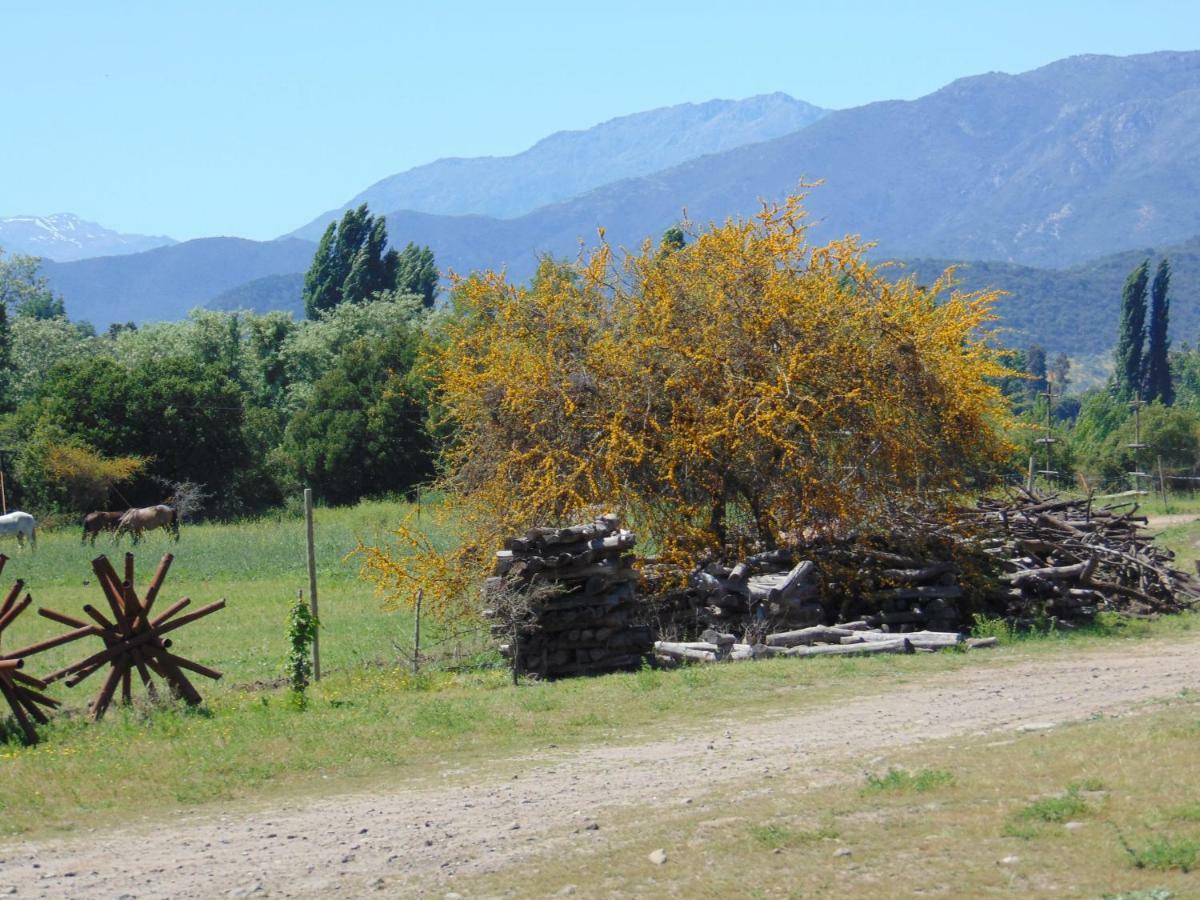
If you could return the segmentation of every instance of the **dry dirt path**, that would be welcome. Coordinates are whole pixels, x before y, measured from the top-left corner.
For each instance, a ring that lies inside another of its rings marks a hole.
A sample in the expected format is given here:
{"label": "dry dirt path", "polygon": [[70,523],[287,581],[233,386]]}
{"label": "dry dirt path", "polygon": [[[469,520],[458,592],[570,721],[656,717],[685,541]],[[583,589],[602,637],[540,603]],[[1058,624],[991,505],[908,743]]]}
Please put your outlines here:
{"label": "dry dirt path", "polygon": [[21,897],[155,897],[286,896],[354,897],[366,894],[444,896],[461,876],[478,875],[605,839],[605,819],[626,818],[642,804],[673,802],[724,785],[780,776],[821,786],[848,777],[847,762],[906,747],[922,741],[1016,729],[1037,729],[1102,713],[1133,712],[1149,702],[1200,687],[1200,639],[1123,643],[1085,650],[1071,647],[1033,660],[988,662],[911,681],[887,696],[872,696],[692,731],[638,744],[601,746],[567,752],[548,749],[531,767],[530,760],[498,760],[485,771],[448,773],[442,785],[319,799],[224,815],[194,814],[157,826],[0,846],[0,890]]}

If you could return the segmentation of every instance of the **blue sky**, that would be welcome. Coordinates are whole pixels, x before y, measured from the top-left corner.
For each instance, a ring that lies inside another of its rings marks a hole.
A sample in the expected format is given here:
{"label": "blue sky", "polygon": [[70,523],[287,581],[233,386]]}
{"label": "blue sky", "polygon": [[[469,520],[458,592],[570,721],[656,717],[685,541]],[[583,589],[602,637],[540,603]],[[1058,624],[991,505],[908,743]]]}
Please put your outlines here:
{"label": "blue sky", "polygon": [[219,233],[269,239],[297,227],[382,177],[439,157],[515,153],[554,130],[586,127],[612,117],[668,104],[779,91],[828,107],[843,108],[876,100],[919,97],[958,77],[994,70],[1017,73],[1078,52],[1122,54],[1200,48],[1200,2],[858,2],[559,2],[417,3],[397,2],[186,2],[0,0],[0,82],[4,87],[0,159],[0,215],[71,211],[119,230],[189,238]]}

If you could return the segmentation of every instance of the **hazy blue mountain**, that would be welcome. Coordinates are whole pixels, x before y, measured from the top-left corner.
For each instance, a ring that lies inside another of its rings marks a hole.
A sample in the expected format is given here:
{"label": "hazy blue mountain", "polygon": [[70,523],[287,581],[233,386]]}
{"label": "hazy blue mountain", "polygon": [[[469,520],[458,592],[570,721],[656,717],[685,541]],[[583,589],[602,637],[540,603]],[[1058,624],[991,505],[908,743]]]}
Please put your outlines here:
{"label": "hazy blue mountain", "polygon": [[298,320],[305,315],[303,297],[304,272],[264,276],[226,290],[205,304],[210,309],[225,311],[248,310],[259,314],[274,311],[291,312]]}
{"label": "hazy blue mountain", "polygon": [[85,319],[102,329],[112,322],[170,320],[183,319],[192,308],[202,306],[229,289],[261,277],[305,271],[310,264],[316,245],[296,238],[265,242],[221,237],[195,240],[131,255],[102,257],[65,263],[44,261],[42,269],[52,288],[64,297],[67,313],[73,319]]}
{"label": "hazy blue mountain", "polygon": [[789,134],[820,119],[827,111],[779,92],[740,100],[716,100],[672,106],[617,118],[586,130],[557,132],[513,157],[445,158],[380,180],[335,210],[328,211],[292,234],[316,241],[330,220],[365,202],[375,211],[406,210],[451,216],[477,214],[508,219],[623,178],[649,174],[693,158]]}
{"label": "hazy blue mountain", "polygon": [[683,208],[697,222],[756,212],[762,198],[781,198],[803,179],[824,179],[808,201],[817,240],[854,232],[879,242],[882,255],[1002,260],[1041,266],[1067,266],[1133,246],[1170,243],[1200,232],[1200,52],[1166,52],[1130,57],[1081,56],[1018,75],[993,73],[960,80],[919,100],[882,102],[831,113],[791,135],[692,160],[649,176],[623,180],[516,218],[435,217],[402,209],[388,214],[389,232],[399,245],[411,240],[431,244],[441,263],[460,270],[503,265],[520,278],[531,273],[540,252],[570,256],[603,225],[612,243],[633,247],[677,221]]}
{"label": "hazy blue mountain", "polygon": [[71,261],[93,257],[135,253],[177,243],[170,237],[122,234],[69,213],[63,213],[46,216],[22,216],[0,217],[0,248],[7,252],[32,255],[56,261]]}
{"label": "hazy blue mountain", "polygon": [[[1125,251],[1065,269],[1040,268],[996,261],[959,261],[925,258],[894,261],[893,278],[914,274],[921,283],[929,283],[954,264],[962,290],[1001,290],[1007,293],[997,304],[1003,343],[1021,348],[1035,342],[1052,352],[1065,352],[1074,357],[1110,351],[1116,340],[1121,290],[1126,276],[1143,259],[1150,258],[1154,263],[1164,255],[1170,258],[1173,271],[1171,293],[1171,336],[1175,342],[1200,340],[1200,235],[1179,244]],[[303,316],[303,273],[266,276],[228,290],[208,303],[209,308],[226,310],[245,309],[261,312],[276,309]]]}

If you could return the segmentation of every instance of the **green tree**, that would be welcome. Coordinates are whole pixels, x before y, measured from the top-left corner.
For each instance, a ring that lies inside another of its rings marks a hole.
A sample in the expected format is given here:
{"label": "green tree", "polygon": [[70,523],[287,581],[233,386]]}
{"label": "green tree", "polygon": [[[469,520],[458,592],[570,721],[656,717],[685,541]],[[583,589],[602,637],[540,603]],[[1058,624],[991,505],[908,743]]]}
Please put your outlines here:
{"label": "green tree", "polygon": [[339,223],[330,223],[319,242],[313,261],[305,277],[303,293],[306,316],[311,319],[346,302],[358,303],[367,301],[381,292],[396,290],[400,286],[402,258],[396,251],[387,249],[388,241],[385,218],[371,216],[365,203],[356,209],[348,210]]}
{"label": "green tree", "polygon": [[660,243],[660,250],[663,255],[682,249],[686,246],[686,234],[680,226],[672,226],[663,233]]}
{"label": "green tree", "polygon": [[352,503],[364,496],[406,490],[431,475],[431,447],[423,427],[424,411],[410,382],[410,373],[416,352],[418,333],[409,328],[397,328],[384,340],[357,339],[344,349],[333,368],[320,377],[313,387],[311,402],[299,409],[288,424],[281,453],[286,468],[297,484],[311,486],[320,499],[333,504]]}
{"label": "green tree", "polygon": [[419,295],[422,299],[423,304],[427,309],[433,307],[438,285],[438,273],[432,251],[428,246],[420,248],[410,242],[398,256],[395,277],[395,289],[398,293]]}
{"label": "green tree", "polygon": [[1027,393],[1031,403],[1036,403],[1038,396],[1046,392],[1048,384],[1047,379],[1047,365],[1046,352],[1040,345],[1034,344],[1027,349],[1025,356],[1025,371],[1029,378],[1026,383]]}
{"label": "green tree", "polygon": [[39,427],[52,428],[108,457],[135,455],[148,458],[146,477],[137,479],[126,494],[133,503],[160,502],[161,490],[148,476],[200,483],[215,495],[214,512],[234,513],[278,499],[278,493],[250,454],[244,430],[245,413],[242,390],[215,366],[206,366],[194,359],[166,356],[147,360],[130,369],[107,357],[66,360],[53,368],[35,396],[16,413],[23,431],[30,434]]}
{"label": "green tree", "polygon": [[1151,314],[1147,355],[1145,388],[1144,395],[1147,400],[1160,400],[1164,406],[1171,406],[1174,401],[1174,390],[1169,361],[1170,342],[1169,337],[1169,300],[1168,293],[1171,273],[1168,259],[1163,258],[1158,265],[1151,289]]}
{"label": "green tree", "polygon": [[1148,267],[1150,261],[1145,260],[1128,276],[1123,289],[1119,339],[1115,354],[1114,389],[1119,396],[1128,398],[1140,392],[1144,377],[1144,358],[1143,354],[1146,330]]}
{"label": "green tree", "polygon": [[11,311],[20,316],[42,319],[65,318],[65,309],[62,299],[53,293],[46,278],[40,273],[40,259],[29,255],[13,254],[6,259],[4,252],[0,249],[0,301]]}
{"label": "green tree", "polygon": [[13,362],[11,326],[8,317],[8,304],[0,301],[0,412],[9,412],[13,407],[14,403],[12,393],[14,377],[15,377]]}

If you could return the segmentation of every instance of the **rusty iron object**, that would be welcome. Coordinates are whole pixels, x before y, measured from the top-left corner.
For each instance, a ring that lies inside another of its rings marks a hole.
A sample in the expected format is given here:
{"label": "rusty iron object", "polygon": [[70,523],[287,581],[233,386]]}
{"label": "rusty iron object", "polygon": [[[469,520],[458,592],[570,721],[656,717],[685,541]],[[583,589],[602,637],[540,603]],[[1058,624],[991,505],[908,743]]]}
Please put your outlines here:
{"label": "rusty iron object", "polygon": [[[46,682],[23,671],[26,658],[43,649],[36,645],[0,655],[0,694],[6,702],[27,743],[36,743],[37,735],[34,723],[45,724],[49,721],[44,709],[55,709],[61,703],[43,693],[47,686]],[[3,640],[3,633],[32,603],[32,597],[27,592],[22,599],[21,594],[24,584],[18,579],[0,604],[0,644]],[[9,558],[0,553],[0,573]]]}
{"label": "rusty iron object", "polygon": [[95,635],[101,638],[105,648],[50,674],[43,679],[46,685],[65,678],[66,687],[73,687],[107,666],[108,674],[90,706],[91,717],[95,722],[102,718],[120,687],[122,703],[132,702],[133,675],[135,671],[151,698],[157,697],[158,693],[152,676],[157,676],[166,683],[172,695],[181,698],[190,705],[201,704],[202,698],[185,674],[184,669],[212,679],[221,678],[220,672],[171,652],[172,641],[164,635],[225,607],[224,598],[186,615],[177,614],[191,603],[190,598],[183,598],[152,619],[151,612],[173,559],[170,553],[163,556],[142,598],[136,592],[133,553],[126,553],[123,580],[103,554],[92,561],[92,567],[105,598],[112,619],[90,604],[85,604],[83,610],[91,623],[47,609],[40,609],[39,614],[75,630],[33,647],[39,650]]}

